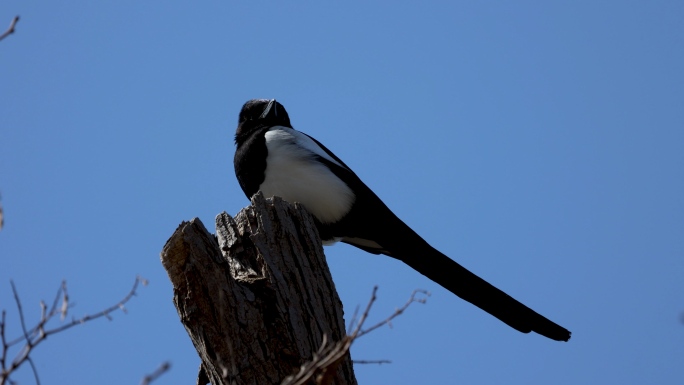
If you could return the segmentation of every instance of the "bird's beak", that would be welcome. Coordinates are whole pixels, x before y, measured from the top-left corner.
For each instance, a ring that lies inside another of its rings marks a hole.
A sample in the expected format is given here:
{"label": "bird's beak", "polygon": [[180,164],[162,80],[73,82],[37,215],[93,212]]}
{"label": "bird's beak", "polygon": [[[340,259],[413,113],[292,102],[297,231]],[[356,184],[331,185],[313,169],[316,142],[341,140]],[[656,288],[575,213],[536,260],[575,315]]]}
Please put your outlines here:
{"label": "bird's beak", "polygon": [[276,118],[278,114],[277,113],[277,106],[276,101],[275,99],[271,99],[268,103],[261,115],[259,119],[265,119],[271,117],[272,117]]}

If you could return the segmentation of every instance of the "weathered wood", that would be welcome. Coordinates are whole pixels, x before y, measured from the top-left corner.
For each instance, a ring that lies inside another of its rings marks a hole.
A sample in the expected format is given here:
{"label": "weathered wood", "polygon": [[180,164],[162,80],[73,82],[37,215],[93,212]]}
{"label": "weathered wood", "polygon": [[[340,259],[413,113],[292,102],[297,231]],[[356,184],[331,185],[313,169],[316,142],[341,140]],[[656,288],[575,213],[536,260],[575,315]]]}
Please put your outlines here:
{"label": "weathered wood", "polygon": [[[174,300],[179,316],[199,354],[207,376],[213,385],[232,384],[278,384],[312,358],[327,334],[328,341],[340,341],[345,335],[342,305],[334,286],[312,216],[299,205],[291,205],[278,198],[266,199],[259,193],[252,198],[252,205],[240,211],[234,219],[225,212],[216,217],[216,237],[210,235],[199,219],[183,222],[167,242],[161,254],[162,262],[174,287]],[[335,371],[334,384],[356,384],[349,354]]]}

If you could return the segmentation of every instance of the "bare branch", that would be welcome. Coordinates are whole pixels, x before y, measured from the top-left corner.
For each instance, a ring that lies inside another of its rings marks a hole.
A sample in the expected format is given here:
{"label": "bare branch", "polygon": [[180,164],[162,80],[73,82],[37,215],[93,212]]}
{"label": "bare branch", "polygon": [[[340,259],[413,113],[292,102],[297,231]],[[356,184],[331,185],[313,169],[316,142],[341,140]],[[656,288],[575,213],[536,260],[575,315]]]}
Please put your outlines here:
{"label": "bare branch", "polygon": [[319,349],[310,361],[302,365],[299,372],[286,378],[280,385],[303,385],[308,384],[327,385],[331,383],[333,379],[333,375],[338,365],[347,354],[353,341],[352,337],[346,336],[339,342],[332,344],[328,344],[327,337],[328,336],[324,335],[323,341]]}
{"label": "bare branch", "polygon": [[[93,315],[87,315],[77,320],[72,320],[71,322],[57,328],[45,331],[45,337],[57,333],[75,326],[101,317],[105,317],[111,320],[110,313],[122,308],[126,302],[128,302],[136,293],[137,288],[140,283],[146,284],[146,281],[140,277],[137,277],[131,290],[123,299],[116,304],[100,312]],[[61,311],[61,314],[66,315],[66,312],[64,303],[68,303],[68,295],[66,295],[66,290],[64,290],[64,299]],[[66,285],[63,285],[64,289],[66,289]]]}
{"label": "bare branch", "polygon": [[[429,296],[429,292],[422,290],[415,290],[411,295],[407,303],[397,310],[386,319],[374,325],[367,329],[363,329],[364,322],[367,320],[371,307],[377,298],[376,294],[379,287],[375,286],[370,299],[356,327],[351,334],[346,336],[340,341],[333,344],[328,344],[325,335],[321,346],[312,359],[312,360],[302,365],[298,373],[285,379],[281,385],[303,385],[307,384],[326,385],[330,384],[333,380],[333,374],[336,368],[348,352],[353,342],[362,336],[386,324],[391,324],[391,320],[402,314],[413,302],[426,303],[426,298],[416,298],[416,294],[420,293]],[[368,360],[356,361],[355,359],[354,363],[370,364],[378,364],[391,363],[391,361],[385,360]],[[355,319],[359,309],[357,309],[350,323],[350,326],[355,324]]]}
{"label": "bare branch", "polygon": [[154,372],[150,374],[145,376],[141,382],[141,385],[149,385],[150,383],[158,378],[170,369],[171,365],[169,362],[163,362]]}
{"label": "bare branch", "polygon": [[[0,324],[0,341],[2,345],[2,352],[0,358],[0,385],[11,384],[10,375],[26,362],[31,366],[37,384],[40,385],[37,371],[30,354],[34,348],[49,336],[73,327],[101,317],[112,318],[108,315],[118,309],[123,309],[125,304],[136,294],[137,287],[141,282],[144,286],[148,282],[137,276],[131,290],[123,299],[116,304],[98,313],[91,315],[87,315],[79,319],[74,319],[70,322],[55,328],[46,330],[46,325],[59,314],[62,320],[66,317],[67,311],[71,306],[67,292],[66,282],[63,281],[49,310],[42,300],[40,304],[41,309],[40,320],[32,329],[27,329],[20,299],[14,283],[10,281],[19,313],[23,334],[24,335],[8,342],[5,334],[6,328],[6,313],[3,309]],[[24,344],[9,365],[7,361],[9,348],[21,342]]]}
{"label": "bare branch", "polygon": [[[16,24],[19,20],[19,15],[15,16],[11,22],[9,27],[5,32],[0,35],[0,41],[4,39],[6,37],[15,32],[15,26]],[[1,216],[1,209],[0,212],[0,220],[2,219]],[[1,228],[1,223],[0,226]]]}
{"label": "bare branch", "polygon": [[[43,328],[48,321],[56,314],[57,310],[56,311],[60,298],[68,301],[68,297],[63,294],[66,289],[66,281],[63,281],[58,289],[52,304],[49,310],[44,314],[46,315],[41,315],[41,321],[34,327],[29,331],[30,338],[32,338],[37,334],[45,333],[44,332]],[[25,337],[21,336],[7,343],[10,347],[16,344],[25,340]]]}
{"label": "bare branch", "polygon": [[[426,298],[416,298],[416,295],[420,293],[426,296],[430,296],[430,293],[424,290],[416,289],[411,295],[409,299],[402,307],[395,310],[395,312],[386,319],[376,324],[365,330],[361,330],[361,325],[366,318],[362,318],[362,319],[358,328],[358,334],[354,337],[358,338],[382,326],[387,325],[391,325],[391,321],[395,318],[403,313],[412,303],[417,302],[422,304],[426,303]],[[366,311],[370,311],[370,306],[374,300],[376,290],[374,290],[373,295],[369,304]],[[364,317],[368,314],[364,313]]]}

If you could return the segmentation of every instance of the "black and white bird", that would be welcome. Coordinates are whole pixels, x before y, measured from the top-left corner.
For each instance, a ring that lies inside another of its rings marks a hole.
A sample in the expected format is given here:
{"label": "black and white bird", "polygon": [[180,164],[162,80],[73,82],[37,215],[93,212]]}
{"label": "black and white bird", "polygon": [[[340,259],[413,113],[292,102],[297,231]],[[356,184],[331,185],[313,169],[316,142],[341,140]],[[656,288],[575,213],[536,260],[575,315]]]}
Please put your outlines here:
{"label": "black and white bird", "polygon": [[285,108],[275,100],[254,99],[245,103],[240,112],[235,138],[237,148],[234,159],[235,172],[241,188],[248,198],[260,190],[266,197],[279,196],[289,202],[300,202],[315,217],[320,235],[325,244],[340,241],[374,254],[383,254],[398,259],[453,293],[489,313],[513,328],[524,333],[535,332],[557,341],[569,341],[571,332],[537,313],[466,269],[431,246],[392,212],[370,188],[339,158],[315,139],[293,128]]}

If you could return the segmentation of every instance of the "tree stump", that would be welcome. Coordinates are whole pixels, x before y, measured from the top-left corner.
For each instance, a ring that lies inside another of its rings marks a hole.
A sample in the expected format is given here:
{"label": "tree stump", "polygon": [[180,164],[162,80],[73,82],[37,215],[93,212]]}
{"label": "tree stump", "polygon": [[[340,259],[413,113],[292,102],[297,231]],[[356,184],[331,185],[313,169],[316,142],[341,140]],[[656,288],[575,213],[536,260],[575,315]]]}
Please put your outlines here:
{"label": "tree stump", "polygon": [[[292,205],[277,197],[266,199],[259,192],[251,200],[251,205],[243,209],[233,218],[225,212],[216,216],[216,237],[209,233],[198,218],[182,223],[167,242],[161,253],[161,260],[174,287],[174,302],[180,318],[200,356],[206,377],[213,385],[234,384],[278,384],[313,358],[326,336],[328,341],[342,341],[346,336],[341,302],[334,286],[313,217],[299,204]],[[326,383],[340,384],[356,384],[351,359],[348,353],[330,371]]]}

